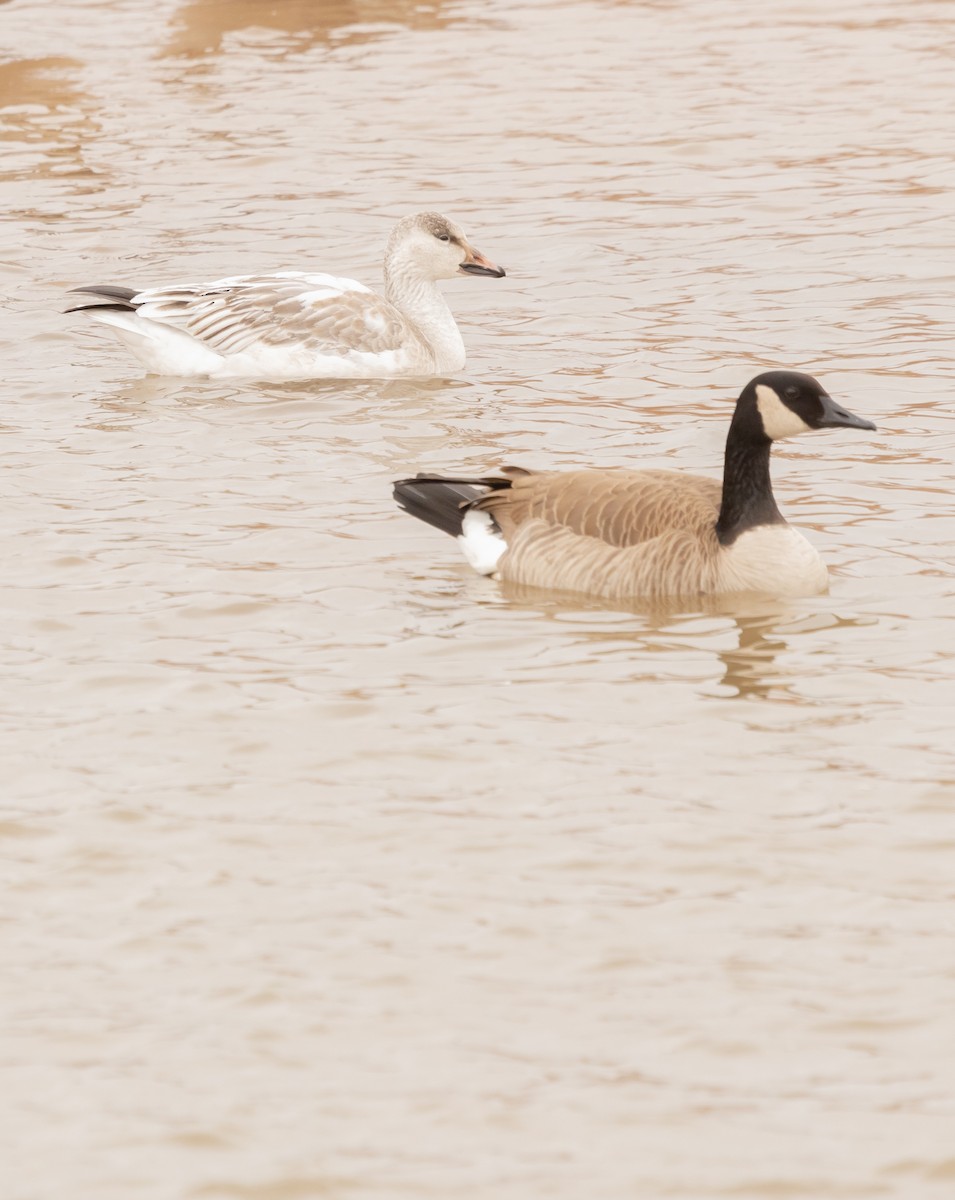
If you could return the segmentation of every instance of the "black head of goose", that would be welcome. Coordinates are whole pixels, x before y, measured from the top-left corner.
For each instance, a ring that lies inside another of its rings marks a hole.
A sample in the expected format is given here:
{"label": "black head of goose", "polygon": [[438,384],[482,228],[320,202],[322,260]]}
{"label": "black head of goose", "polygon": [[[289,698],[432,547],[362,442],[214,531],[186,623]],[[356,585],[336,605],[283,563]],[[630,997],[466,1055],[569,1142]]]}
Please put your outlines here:
{"label": "black head of goose", "polygon": [[409,513],[457,537],[467,559],[476,570],[517,584],[595,595],[612,601],[752,592],[782,596],[812,595],[827,588],[828,570],[808,540],[785,522],[775,502],[768,468],[772,442],[818,429],[841,427],[874,430],[876,426],[839,406],[812,376],[778,369],[757,376],[742,390],[727,435],[722,482],[681,472],[606,470],[539,472],[507,467],[496,477],[454,478],[423,475],[394,484],[396,502]]}

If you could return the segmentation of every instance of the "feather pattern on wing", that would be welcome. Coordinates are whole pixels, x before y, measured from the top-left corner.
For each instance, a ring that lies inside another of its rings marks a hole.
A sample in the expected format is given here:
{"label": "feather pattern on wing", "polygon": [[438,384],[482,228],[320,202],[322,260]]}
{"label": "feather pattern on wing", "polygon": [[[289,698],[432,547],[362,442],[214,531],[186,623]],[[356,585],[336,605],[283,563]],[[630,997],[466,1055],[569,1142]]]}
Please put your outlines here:
{"label": "feather pattern on wing", "polygon": [[259,346],[273,347],[294,346],[302,351],[322,354],[377,353],[396,350],[409,340],[420,342],[415,330],[393,305],[358,282],[329,275],[289,272],[280,274],[243,276],[222,280],[196,288],[177,286],[147,290],[132,299],[140,316],[191,335],[220,354],[237,354]]}
{"label": "feather pattern on wing", "polygon": [[512,486],[486,493],[472,505],[493,515],[509,546],[498,566],[498,577],[515,583],[587,593],[616,601],[639,595],[694,594],[716,590],[719,571],[719,545],[715,530],[722,488],[717,480],[665,471],[595,471],[530,473],[505,470]]}
{"label": "feather pattern on wing", "polygon": [[506,536],[527,520],[539,519],[577,534],[600,538],[613,546],[632,546],[676,528],[699,529],[715,523],[720,508],[721,482],[708,478],[667,471],[586,470],[573,472],[527,472],[506,468],[502,473],[510,480],[510,487],[488,493],[474,504],[492,513]]}

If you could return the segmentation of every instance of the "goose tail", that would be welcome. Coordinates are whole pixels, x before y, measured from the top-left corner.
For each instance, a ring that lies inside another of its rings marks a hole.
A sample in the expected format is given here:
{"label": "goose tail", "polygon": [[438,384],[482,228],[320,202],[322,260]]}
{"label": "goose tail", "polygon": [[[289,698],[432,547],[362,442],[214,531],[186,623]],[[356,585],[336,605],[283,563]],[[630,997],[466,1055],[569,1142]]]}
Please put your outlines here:
{"label": "goose tail", "polygon": [[420,475],[415,478],[397,481],[394,485],[394,496],[399,506],[407,512],[457,539],[460,549],[471,566],[481,574],[489,575],[495,572],[500,559],[507,549],[507,542],[493,515],[473,506],[474,502],[489,491],[511,487],[511,481],[506,478],[457,479]]}
{"label": "goose tail", "polygon": [[464,518],[469,505],[487,490],[487,483],[479,479],[467,480],[430,476],[421,474],[416,477],[395,481],[393,491],[395,502],[406,512],[448,534],[457,537],[461,535]]}

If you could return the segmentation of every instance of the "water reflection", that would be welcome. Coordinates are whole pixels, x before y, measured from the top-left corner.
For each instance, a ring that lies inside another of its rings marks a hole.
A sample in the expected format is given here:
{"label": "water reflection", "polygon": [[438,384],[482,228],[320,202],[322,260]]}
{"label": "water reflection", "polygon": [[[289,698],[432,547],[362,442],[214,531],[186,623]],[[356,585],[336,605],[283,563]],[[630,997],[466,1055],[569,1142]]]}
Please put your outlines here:
{"label": "water reflection", "polygon": [[[409,379],[354,381],[345,386],[338,380],[293,381],[278,383],[194,379],[149,374],[121,379],[111,386],[102,387],[84,402],[107,414],[115,412],[148,417],[151,409],[168,406],[178,409],[242,409],[247,412],[261,411],[273,425],[297,411],[333,416],[338,411],[349,417],[341,432],[343,438],[352,437],[360,447],[370,431],[390,433],[391,421],[405,435],[396,440],[395,458],[387,463],[389,472],[407,471],[406,461],[431,446],[432,438],[421,439],[408,434],[405,422],[420,417],[429,421],[447,418],[449,404],[471,385],[465,380]],[[82,331],[89,340],[112,346],[108,336],[96,330]]]}
{"label": "water reflection", "polygon": [[0,142],[3,146],[5,178],[10,179],[41,174],[45,176],[72,174],[86,171],[83,161],[83,141],[91,131],[91,122],[80,109],[83,94],[74,82],[82,64],[72,58],[61,55],[37,58],[26,58],[0,63]]}
{"label": "water reflection", "polygon": [[[915,1195],[950,1185],[951,982],[953,490],[947,190],[951,81],[939,4],[910,0],[894,31],[873,22],[886,7],[686,0],[455,0],[439,5],[331,0],[161,0],[157,3],[4,4],[5,171],[23,171],[8,195],[3,329],[4,567],[3,841],[16,919],[3,925],[0,1052],[12,1071],[5,1172],[36,1195],[151,1200],[232,1192],[266,1197],[361,1194],[605,1197]],[[717,474],[733,395],[760,364],[806,366],[881,426],[871,445],[834,435],[788,451],[776,470],[786,516],[809,531],[833,569],[831,596],[634,614],[540,594],[524,606],[391,504],[389,480],[413,470],[628,465]],[[60,315],[61,288],[96,279],[149,283],[312,264],[375,282],[387,218],[432,203],[484,231],[521,272],[490,316],[485,298],[456,297],[471,356],[465,380],[269,386],[143,378],[106,333],[83,335]]]}
{"label": "water reflection", "polygon": [[[568,653],[574,663],[600,661],[604,670],[610,661],[626,665],[626,677],[659,680],[685,677],[687,661],[693,660],[692,676],[698,680],[704,694],[726,699],[753,699],[796,704],[812,704],[800,686],[816,672],[807,669],[804,657],[790,667],[782,658],[800,648],[798,639],[874,624],[870,617],[844,617],[825,608],[801,614],[788,602],[759,596],[720,597],[667,604],[663,602],[631,602],[627,609],[609,609],[599,601],[584,597],[566,597],[505,582],[496,585],[493,597],[482,594],[483,602],[505,602],[509,609],[535,613],[575,632]],[[469,598],[479,599],[476,591]]]}
{"label": "water reflection", "polygon": [[179,9],[173,23],[173,33],[165,52],[169,56],[199,57],[220,52],[231,35],[250,30],[266,31],[286,42],[290,49],[305,50],[317,43],[363,41],[382,36],[390,26],[399,25],[407,29],[422,30],[441,28],[449,24],[452,18],[441,15],[442,0],[424,4],[411,0],[292,0],[265,6],[260,0],[192,0]]}
{"label": "water reflection", "polygon": [[795,698],[791,684],[785,681],[777,664],[777,657],[787,649],[787,643],[780,635],[776,623],[757,618],[737,619],[738,642],[736,647],[717,652],[725,670],[719,684],[735,698],[753,698],[768,699],[774,696],[791,701]]}
{"label": "water reflection", "polygon": [[[47,110],[63,105],[68,105],[76,102],[80,94],[70,81],[64,77],[65,73],[76,73],[82,66],[78,60],[64,56],[49,56],[41,58],[26,58],[0,63],[0,109],[23,108],[30,106],[41,106]],[[5,113],[5,123],[9,118],[9,113]]]}

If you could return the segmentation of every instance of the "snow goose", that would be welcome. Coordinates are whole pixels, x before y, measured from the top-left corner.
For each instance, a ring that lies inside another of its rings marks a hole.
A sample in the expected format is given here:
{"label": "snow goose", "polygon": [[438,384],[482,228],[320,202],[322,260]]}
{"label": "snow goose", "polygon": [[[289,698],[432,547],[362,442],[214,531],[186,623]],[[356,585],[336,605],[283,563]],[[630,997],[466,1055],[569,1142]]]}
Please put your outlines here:
{"label": "snow goose", "polygon": [[598,596],[611,601],[752,592],[788,597],[816,594],[827,589],[828,571],[810,541],[786,523],[776,506],[770,478],[770,451],[773,441],[818,429],[837,427],[874,430],[876,426],[839,406],[814,378],[780,369],[756,376],[744,389],[738,400],[727,437],[722,481],[671,471],[584,470],[565,472],[531,472],[518,468],[504,469],[499,477],[447,478],[423,475],[395,483],[395,499],[405,511],[456,537],[467,560],[478,572],[516,583]]}
{"label": "snow goose", "polygon": [[240,377],[274,381],[325,378],[366,378],[446,375],[459,371],[466,361],[462,337],[436,281],[460,274],[503,277],[506,272],[474,249],[458,225],[437,213],[424,212],[401,219],[390,236],[384,259],[385,295],[381,297],[359,282],[326,274],[295,272],[241,276],[203,284],[162,287],[143,291],[110,285],[94,285],[73,289],[88,297],[65,311],[82,312],[109,326],[149,372],[179,376]]}

